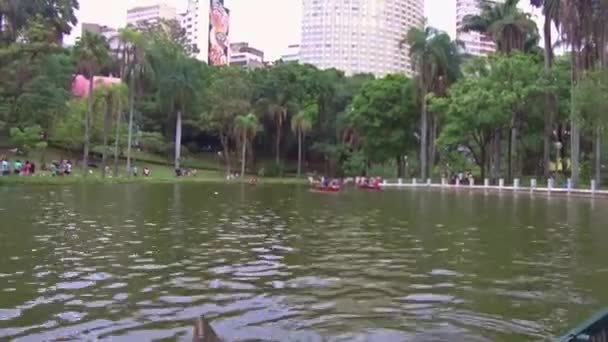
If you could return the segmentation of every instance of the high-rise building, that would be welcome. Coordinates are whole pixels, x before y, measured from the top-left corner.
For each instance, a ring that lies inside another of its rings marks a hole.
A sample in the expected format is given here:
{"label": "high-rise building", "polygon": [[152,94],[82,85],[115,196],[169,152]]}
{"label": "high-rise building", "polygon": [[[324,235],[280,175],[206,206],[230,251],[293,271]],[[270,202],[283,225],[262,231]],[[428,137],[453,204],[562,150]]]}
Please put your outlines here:
{"label": "high-rise building", "polygon": [[213,65],[225,65],[229,64],[229,56],[230,52],[229,43],[229,11],[224,5],[224,0],[189,0],[186,12],[180,15],[180,20],[182,28],[186,31],[186,36],[189,43],[194,47],[197,52],[195,57],[200,60]]}
{"label": "high-rise building", "polygon": [[196,0],[189,0],[188,3],[186,12],[181,14],[180,17],[181,27],[185,30],[188,43],[196,50],[195,57],[201,61],[208,62],[209,42],[209,28],[210,8],[208,0],[201,3]]}
{"label": "high-rise building", "polygon": [[176,8],[167,4],[163,2],[159,2],[153,5],[143,6],[139,6],[131,8],[127,10],[127,24],[130,25],[136,26],[142,23],[153,23],[157,22],[161,19],[168,20],[177,20],[178,17]]}
{"label": "high-rise building", "polygon": [[424,26],[424,0],[303,0],[301,44],[300,57],[302,63],[309,63],[323,69],[334,68],[342,70],[348,75],[359,73],[371,73],[381,76],[391,73],[412,73],[408,45],[401,42],[410,28]]}
{"label": "high-rise building", "polygon": [[496,47],[494,42],[489,35],[471,31],[466,33],[462,30],[464,18],[469,15],[479,15],[481,10],[479,5],[480,1],[486,1],[495,3],[498,2],[502,2],[505,0],[457,0],[456,3],[457,40],[461,41],[464,45],[464,52],[471,55],[478,56],[483,56],[495,51]]}
{"label": "high-rise building", "polygon": [[230,65],[240,66],[247,69],[253,69],[257,68],[264,67],[264,52],[258,49],[251,47],[249,43],[243,42],[239,42],[235,43],[230,43]]}
{"label": "high-rise building", "polygon": [[292,45],[288,45],[287,50],[280,58],[283,62],[288,63],[298,63],[300,60],[300,44],[290,44]]}

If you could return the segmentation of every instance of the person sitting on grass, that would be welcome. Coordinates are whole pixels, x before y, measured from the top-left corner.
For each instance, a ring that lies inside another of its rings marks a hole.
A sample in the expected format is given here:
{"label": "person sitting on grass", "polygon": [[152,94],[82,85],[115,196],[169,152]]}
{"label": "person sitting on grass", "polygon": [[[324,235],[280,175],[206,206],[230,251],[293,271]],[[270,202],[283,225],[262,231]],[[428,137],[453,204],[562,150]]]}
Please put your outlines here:
{"label": "person sitting on grass", "polygon": [[14,162],[13,169],[14,174],[19,175],[23,166],[20,160],[17,160]]}
{"label": "person sitting on grass", "polygon": [[10,169],[9,164],[6,158],[3,158],[1,163],[0,166],[1,175],[4,176],[8,176],[10,173]]}
{"label": "person sitting on grass", "polygon": [[63,174],[69,176],[71,174],[72,170],[72,165],[70,161],[68,160],[67,160],[64,165],[64,167]]}
{"label": "person sitting on grass", "polygon": [[148,167],[144,167],[143,172],[143,176],[146,177],[150,177],[151,173],[150,169]]}

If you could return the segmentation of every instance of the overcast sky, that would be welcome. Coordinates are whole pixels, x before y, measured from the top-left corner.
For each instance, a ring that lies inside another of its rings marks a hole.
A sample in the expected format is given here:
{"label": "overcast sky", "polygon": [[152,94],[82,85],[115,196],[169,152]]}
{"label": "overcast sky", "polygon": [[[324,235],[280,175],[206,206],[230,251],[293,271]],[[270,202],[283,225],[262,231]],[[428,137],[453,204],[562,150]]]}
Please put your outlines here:
{"label": "overcast sky", "polygon": [[[285,51],[288,44],[299,43],[299,37],[301,13],[301,0],[225,0],[225,4],[231,11],[231,28],[230,38],[231,42],[246,41],[265,52],[267,61],[279,58]],[[78,16],[80,22],[88,22],[102,24],[114,27],[120,27],[125,25],[127,8],[143,3],[157,2],[159,0],[80,0],[80,9]],[[446,31],[453,36],[455,32],[455,0],[426,0],[426,15],[430,25]],[[184,10],[186,5],[186,0],[160,0],[178,7],[179,12]],[[79,24],[69,42],[81,33]]]}

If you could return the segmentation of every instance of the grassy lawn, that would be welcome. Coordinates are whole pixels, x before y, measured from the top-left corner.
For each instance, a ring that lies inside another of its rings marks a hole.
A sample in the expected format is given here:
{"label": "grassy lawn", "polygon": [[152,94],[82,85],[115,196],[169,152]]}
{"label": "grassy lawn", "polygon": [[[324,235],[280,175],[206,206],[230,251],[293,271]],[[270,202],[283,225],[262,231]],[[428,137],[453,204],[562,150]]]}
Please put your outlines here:
{"label": "grassy lawn", "polygon": [[[11,175],[7,177],[0,176],[0,185],[7,184],[17,185],[22,184],[42,185],[49,184],[102,183],[162,183],[185,182],[208,182],[237,183],[241,180],[226,180],[223,169],[218,171],[219,166],[213,154],[204,154],[196,157],[192,156],[183,162],[183,167],[187,169],[196,170],[196,176],[176,177],[172,163],[160,156],[134,150],[134,164],[138,169],[139,177],[126,177],[126,160],[122,159],[119,162],[119,173],[117,177],[111,175],[103,179],[100,168],[91,168],[88,174],[85,178],[79,164],[74,164],[72,176],[53,177],[50,171],[40,170],[40,161],[42,157],[40,153],[33,152],[26,156],[16,156],[6,150],[0,151],[0,155],[6,156],[11,161],[18,159],[23,161],[28,160],[35,162],[37,166],[36,174],[32,176],[25,176]],[[67,153],[50,147],[45,152],[44,160],[48,163],[54,160],[70,159],[74,162],[80,160],[80,156]],[[307,184],[307,179],[292,177],[285,177],[281,178],[259,178],[259,184]],[[151,171],[151,177],[142,177],[143,167],[148,167]],[[111,169],[113,159],[109,159]],[[247,182],[250,177],[246,177]]]}

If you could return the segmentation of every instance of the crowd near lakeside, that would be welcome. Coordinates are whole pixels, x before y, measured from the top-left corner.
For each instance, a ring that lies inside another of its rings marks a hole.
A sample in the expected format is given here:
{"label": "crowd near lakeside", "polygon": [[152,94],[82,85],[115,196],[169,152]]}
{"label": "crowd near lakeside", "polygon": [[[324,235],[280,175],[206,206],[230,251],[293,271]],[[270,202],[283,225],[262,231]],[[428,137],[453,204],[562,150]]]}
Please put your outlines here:
{"label": "crowd near lakeside", "polygon": [[[311,171],[330,177],[374,176],[425,179],[470,172],[477,183],[489,178],[492,184],[526,177],[568,179],[574,187],[588,185],[591,179],[602,185],[604,128],[608,120],[608,73],[606,66],[605,4],[589,0],[530,1],[546,13],[544,41],[530,15],[521,11],[516,0],[484,4],[479,15],[465,17],[463,29],[488,34],[496,44],[497,52],[481,57],[464,55],[458,44],[445,33],[431,27],[415,28],[403,33],[402,45],[407,46],[415,70],[412,76],[397,74],[376,77],[367,73],[348,76],[336,69],[321,70],[311,65],[281,62],[254,70],[225,66],[210,66],[192,57],[193,47],[188,45],[181,27],[170,21],[123,28],[113,40],[119,41],[120,51],[111,51],[106,38],[86,31],[73,47],[63,47],[62,39],[76,24],[77,1],[48,5],[32,0],[22,0],[10,12],[0,7],[4,21],[0,34],[0,144],[23,151],[23,160],[33,160],[28,154],[43,154],[50,148],[74,153],[83,177],[90,175],[89,159],[96,158],[102,178],[109,166],[113,177],[131,177],[136,150],[173,162],[173,172],[183,169],[184,160],[206,153],[218,154],[211,168],[227,175],[302,176]],[[72,93],[74,75],[90,81],[85,95]],[[557,54],[551,42],[554,37],[563,42],[565,53]],[[118,159],[127,166],[116,167]],[[118,82],[101,82],[110,77]],[[557,29],[558,37],[550,36]]]}

